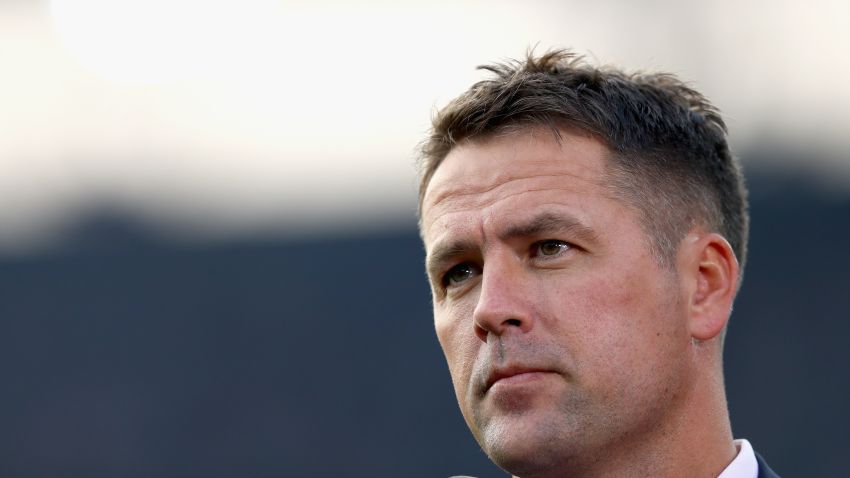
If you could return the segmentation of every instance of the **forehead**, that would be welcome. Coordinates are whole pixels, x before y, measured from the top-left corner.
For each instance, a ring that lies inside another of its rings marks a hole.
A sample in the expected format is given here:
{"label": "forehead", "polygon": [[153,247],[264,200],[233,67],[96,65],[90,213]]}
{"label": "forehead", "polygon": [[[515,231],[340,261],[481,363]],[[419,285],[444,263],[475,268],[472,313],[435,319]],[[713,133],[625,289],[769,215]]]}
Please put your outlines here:
{"label": "forehead", "polygon": [[607,194],[604,170],[608,149],[599,141],[591,137],[561,131],[560,139],[547,130],[532,130],[504,135],[477,142],[470,142],[457,146],[448,154],[431,179],[423,199],[422,214],[422,231],[427,247],[429,237],[463,219],[463,213],[485,213],[502,214],[517,209],[533,208],[548,203],[577,206]]}

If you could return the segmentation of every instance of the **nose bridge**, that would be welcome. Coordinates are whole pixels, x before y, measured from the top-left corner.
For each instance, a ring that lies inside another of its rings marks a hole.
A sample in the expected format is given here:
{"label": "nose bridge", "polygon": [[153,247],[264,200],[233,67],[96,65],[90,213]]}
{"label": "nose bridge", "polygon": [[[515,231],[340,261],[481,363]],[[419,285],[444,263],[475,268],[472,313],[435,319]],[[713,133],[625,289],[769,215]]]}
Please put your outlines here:
{"label": "nose bridge", "polygon": [[486,337],[490,334],[501,335],[509,330],[526,331],[530,330],[533,318],[530,306],[528,284],[521,264],[518,259],[509,254],[502,253],[489,258],[485,261],[482,273],[482,280],[478,299],[473,316],[477,333],[481,339],[486,341]]}

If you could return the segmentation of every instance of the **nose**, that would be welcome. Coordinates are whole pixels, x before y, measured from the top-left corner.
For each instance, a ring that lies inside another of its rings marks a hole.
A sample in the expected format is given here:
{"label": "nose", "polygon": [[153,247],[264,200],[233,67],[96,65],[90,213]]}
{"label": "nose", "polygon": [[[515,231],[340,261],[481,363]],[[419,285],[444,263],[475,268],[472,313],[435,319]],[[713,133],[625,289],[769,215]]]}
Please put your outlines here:
{"label": "nose", "polygon": [[520,266],[501,263],[491,262],[485,264],[482,273],[482,280],[478,300],[473,312],[473,319],[476,336],[486,343],[489,336],[499,336],[509,333],[527,333],[532,329],[534,318],[534,309],[530,292],[529,281]]}

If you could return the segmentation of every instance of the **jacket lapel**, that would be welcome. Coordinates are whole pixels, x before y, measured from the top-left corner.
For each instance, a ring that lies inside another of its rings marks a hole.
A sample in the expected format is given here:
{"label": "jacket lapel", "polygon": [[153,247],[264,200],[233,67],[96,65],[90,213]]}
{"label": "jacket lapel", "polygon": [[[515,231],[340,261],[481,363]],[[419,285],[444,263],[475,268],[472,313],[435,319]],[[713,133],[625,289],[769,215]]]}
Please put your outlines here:
{"label": "jacket lapel", "polygon": [[758,478],[780,478],[776,473],[771,470],[769,466],[765,463],[764,459],[757,453],[755,453],[756,458],[758,465]]}

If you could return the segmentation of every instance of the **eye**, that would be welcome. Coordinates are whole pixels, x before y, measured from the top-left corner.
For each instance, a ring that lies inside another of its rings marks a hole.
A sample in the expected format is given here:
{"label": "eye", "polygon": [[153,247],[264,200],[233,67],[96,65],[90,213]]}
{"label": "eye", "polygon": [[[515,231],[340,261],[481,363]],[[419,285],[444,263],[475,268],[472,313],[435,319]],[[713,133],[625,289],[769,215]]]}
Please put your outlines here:
{"label": "eye", "polygon": [[538,256],[544,256],[548,257],[557,256],[569,250],[572,246],[567,242],[559,240],[545,240],[535,243],[534,248],[534,254]]}
{"label": "eye", "polygon": [[477,268],[469,263],[463,263],[454,266],[445,273],[442,279],[442,283],[444,287],[456,286],[461,284],[473,277],[477,272]]}

